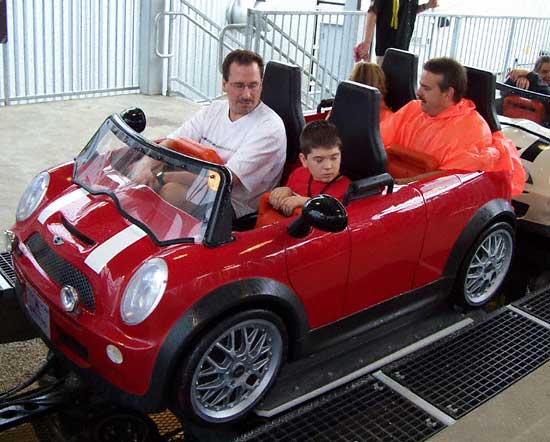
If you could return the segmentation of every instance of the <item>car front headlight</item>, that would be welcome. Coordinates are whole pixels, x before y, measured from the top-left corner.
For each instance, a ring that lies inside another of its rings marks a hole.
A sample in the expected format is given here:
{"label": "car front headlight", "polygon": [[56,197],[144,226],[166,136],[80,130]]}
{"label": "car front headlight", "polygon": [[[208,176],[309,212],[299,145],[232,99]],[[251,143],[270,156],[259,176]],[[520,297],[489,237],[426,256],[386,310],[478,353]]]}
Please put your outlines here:
{"label": "car front headlight", "polygon": [[45,196],[50,180],[50,176],[48,172],[43,172],[33,178],[33,179],[26,189],[19,201],[16,212],[16,221],[24,221],[34,212]]}
{"label": "car front headlight", "polygon": [[121,316],[124,322],[129,325],[135,325],[140,323],[148,317],[154,310],[160,301],[166,288],[168,273],[166,262],[160,258],[155,258],[145,262],[134,274],[125,289],[122,299],[120,310]]}

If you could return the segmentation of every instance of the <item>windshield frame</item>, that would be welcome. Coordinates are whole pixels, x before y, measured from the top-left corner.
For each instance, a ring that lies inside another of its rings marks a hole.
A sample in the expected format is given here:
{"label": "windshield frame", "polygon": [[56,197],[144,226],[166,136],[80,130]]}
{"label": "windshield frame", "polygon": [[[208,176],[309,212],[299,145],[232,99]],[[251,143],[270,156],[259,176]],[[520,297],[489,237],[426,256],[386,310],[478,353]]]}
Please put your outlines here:
{"label": "windshield frame", "polygon": [[217,192],[202,243],[210,248],[233,240],[232,231],[232,221],[233,213],[231,203],[232,174],[225,166],[208,162],[182,154],[148,140],[130,128],[118,114],[112,114],[105,120],[82,150],[75,158],[72,177],[73,182],[77,184],[93,195],[106,194],[112,199],[121,215],[129,221],[144,230],[155,243],[160,246],[196,242],[193,238],[187,237],[168,240],[159,240],[150,228],[144,223],[128,214],[122,207],[117,197],[113,192],[93,189],[77,178],[77,168],[80,158],[89,155],[89,151],[94,150],[97,142],[105,136],[107,132],[112,132],[121,142],[143,154],[176,167],[183,167],[189,164],[199,167],[211,169],[217,172],[220,176],[220,186]]}

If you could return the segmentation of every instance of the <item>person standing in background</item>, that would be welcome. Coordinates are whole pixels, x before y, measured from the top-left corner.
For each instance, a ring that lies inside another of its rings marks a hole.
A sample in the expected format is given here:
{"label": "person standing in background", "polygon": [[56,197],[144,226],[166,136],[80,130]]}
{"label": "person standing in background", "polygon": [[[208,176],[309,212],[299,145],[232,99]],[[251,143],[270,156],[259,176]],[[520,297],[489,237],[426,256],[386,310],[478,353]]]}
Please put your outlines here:
{"label": "person standing in background", "polygon": [[367,15],[364,38],[354,49],[355,61],[364,60],[369,61],[371,58],[371,44],[376,26],[376,47],[375,51],[377,58],[377,63],[381,65],[385,51],[389,48],[395,48],[404,50],[408,50],[409,45],[414,29],[415,22],[417,14],[438,6],[438,0],[429,0],[426,4],[419,5],[417,0],[371,0]]}

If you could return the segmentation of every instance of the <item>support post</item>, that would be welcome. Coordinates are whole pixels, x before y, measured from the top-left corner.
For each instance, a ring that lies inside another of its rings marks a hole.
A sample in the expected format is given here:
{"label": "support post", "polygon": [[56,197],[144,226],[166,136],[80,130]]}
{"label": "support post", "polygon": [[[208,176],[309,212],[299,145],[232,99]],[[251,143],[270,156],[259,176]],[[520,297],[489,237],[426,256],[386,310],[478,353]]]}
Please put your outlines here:
{"label": "support post", "polygon": [[[158,57],[155,52],[157,34],[155,24],[155,19],[158,14],[164,12],[164,0],[142,0],[141,5],[139,29],[141,34],[139,60],[139,84],[141,92],[146,95],[160,95],[162,92],[164,62],[162,58]],[[161,28],[158,33],[159,45],[161,47],[164,40],[164,28],[160,22]]]}

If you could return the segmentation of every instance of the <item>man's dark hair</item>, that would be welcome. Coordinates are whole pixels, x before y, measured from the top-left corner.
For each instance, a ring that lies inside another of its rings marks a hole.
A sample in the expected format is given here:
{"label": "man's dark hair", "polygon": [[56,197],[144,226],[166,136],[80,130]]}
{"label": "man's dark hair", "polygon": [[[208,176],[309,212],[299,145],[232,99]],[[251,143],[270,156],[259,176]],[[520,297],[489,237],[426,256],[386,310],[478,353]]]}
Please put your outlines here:
{"label": "man's dark hair", "polygon": [[541,71],[542,67],[542,65],[546,63],[550,63],[550,56],[540,56],[537,60],[534,67],[534,72],[538,73]]}
{"label": "man's dark hair", "polygon": [[336,145],[341,151],[342,147],[342,142],[339,136],[336,126],[332,123],[326,120],[317,120],[309,123],[304,127],[300,135],[300,151],[307,157],[313,148],[331,148]]}
{"label": "man's dark hair", "polygon": [[466,69],[458,62],[451,58],[443,57],[429,60],[423,65],[423,69],[434,74],[439,74],[443,75],[443,79],[439,83],[439,87],[442,92],[446,91],[452,86],[454,90],[453,102],[458,103],[464,96],[467,90],[467,76]]}
{"label": "man's dark hair", "polygon": [[225,58],[222,65],[222,73],[224,81],[228,81],[229,77],[229,72],[231,64],[234,62],[241,65],[250,65],[254,63],[258,65],[260,72],[260,77],[263,78],[264,66],[263,58],[253,51],[238,49],[229,53]]}

